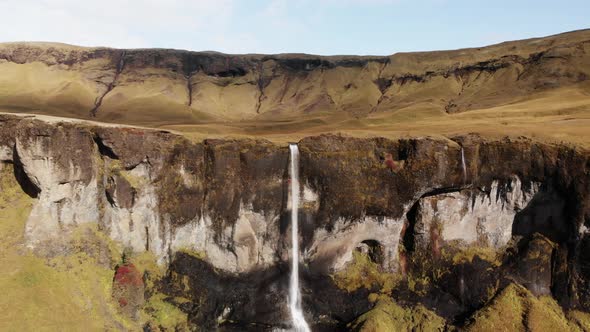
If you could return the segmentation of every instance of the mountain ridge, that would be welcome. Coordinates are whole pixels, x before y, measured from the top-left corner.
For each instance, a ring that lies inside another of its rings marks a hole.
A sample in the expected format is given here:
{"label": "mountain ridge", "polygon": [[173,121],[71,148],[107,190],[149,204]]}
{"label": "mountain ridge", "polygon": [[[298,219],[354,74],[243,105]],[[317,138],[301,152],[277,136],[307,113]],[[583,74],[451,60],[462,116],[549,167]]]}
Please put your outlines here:
{"label": "mountain ridge", "polygon": [[8,43],[0,44],[0,68],[4,75],[0,79],[0,111],[58,116],[175,130],[198,136],[260,136],[270,138],[281,136],[282,140],[329,132],[343,132],[355,135],[451,134],[488,131],[487,126],[499,127],[494,134],[517,132],[516,128],[502,128],[505,124],[519,127],[525,136],[547,136],[547,130],[540,131],[539,124],[555,128],[546,139],[581,144],[589,143],[576,124],[566,123],[573,119],[589,124],[590,96],[590,30],[580,30],[546,37],[507,42],[478,48],[425,52],[397,53],[390,56],[319,56],[302,54],[242,55],[162,49],[135,49],[85,48],[67,45]]}
{"label": "mountain ridge", "polygon": [[61,42],[47,41],[18,41],[0,42],[0,45],[21,45],[55,47],[59,46],[68,48],[72,48],[92,50],[108,49],[109,50],[134,50],[138,51],[147,50],[154,50],[198,53],[207,53],[231,56],[274,56],[295,55],[330,58],[331,57],[368,57],[372,58],[389,57],[398,54],[409,54],[426,53],[449,52],[475,50],[508,44],[512,43],[529,42],[551,38],[556,38],[574,34],[590,33],[590,28],[583,28],[574,30],[561,32],[549,35],[511,40],[488,44],[482,46],[464,47],[453,49],[446,49],[422,51],[418,50],[395,52],[391,54],[378,55],[374,54],[320,54],[300,52],[264,53],[228,53],[212,50],[193,50],[181,48],[154,47],[123,48],[107,46],[85,46]]}

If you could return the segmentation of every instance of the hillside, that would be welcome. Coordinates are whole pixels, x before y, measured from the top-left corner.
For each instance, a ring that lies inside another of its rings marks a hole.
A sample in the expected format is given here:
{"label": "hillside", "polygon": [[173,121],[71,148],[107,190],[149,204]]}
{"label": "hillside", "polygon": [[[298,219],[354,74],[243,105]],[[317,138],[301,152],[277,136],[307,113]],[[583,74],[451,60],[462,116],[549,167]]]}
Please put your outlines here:
{"label": "hillside", "polygon": [[553,36],[453,51],[395,54],[390,56],[238,55],[158,49],[130,50],[81,47],[47,43],[0,43],[0,264],[6,272],[0,274],[0,331],[106,330],[111,331],[305,331],[303,324],[315,331],[590,331],[590,29]]}
{"label": "hillside", "polygon": [[380,136],[453,135],[471,132],[494,136],[500,135],[531,136],[537,139],[590,145],[586,132],[590,125],[590,30],[582,30],[548,37],[508,42],[485,47],[450,51],[400,53],[389,56],[319,56],[299,54],[264,55],[230,55],[212,52],[193,52],[176,50],[87,48],[53,43],[0,43],[0,111],[39,114],[176,130],[198,138],[224,136],[262,136],[272,140],[285,141],[325,132],[346,132],[355,136]]}

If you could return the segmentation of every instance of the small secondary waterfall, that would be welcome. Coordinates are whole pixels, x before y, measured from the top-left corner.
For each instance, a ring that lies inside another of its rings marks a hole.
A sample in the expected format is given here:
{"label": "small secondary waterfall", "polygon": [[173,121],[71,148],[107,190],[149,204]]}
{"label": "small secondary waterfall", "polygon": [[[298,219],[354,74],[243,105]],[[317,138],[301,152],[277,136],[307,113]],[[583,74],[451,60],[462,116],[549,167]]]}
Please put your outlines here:
{"label": "small secondary waterfall", "polygon": [[293,330],[297,332],[309,332],[310,328],[304,318],[301,303],[301,297],[299,285],[299,260],[298,213],[300,186],[299,181],[299,152],[297,144],[290,144],[290,165],[291,187],[291,216],[292,264],[289,291],[289,306],[293,323]]}
{"label": "small secondary waterfall", "polygon": [[465,159],[464,150],[462,146],[461,149],[461,159],[463,174],[463,178],[465,184],[467,181],[467,172]]}

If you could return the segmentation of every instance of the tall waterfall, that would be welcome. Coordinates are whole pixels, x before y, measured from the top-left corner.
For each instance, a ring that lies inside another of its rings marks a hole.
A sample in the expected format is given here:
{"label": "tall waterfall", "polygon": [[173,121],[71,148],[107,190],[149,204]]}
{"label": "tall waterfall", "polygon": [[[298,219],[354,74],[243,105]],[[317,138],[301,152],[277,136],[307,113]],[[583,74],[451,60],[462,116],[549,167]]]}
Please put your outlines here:
{"label": "tall waterfall", "polygon": [[292,264],[290,280],[289,299],[289,306],[293,323],[293,330],[297,332],[309,332],[310,329],[303,315],[301,304],[301,297],[299,285],[299,253],[298,220],[298,214],[300,187],[299,180],[299,152],[297,144],[290,144],[290,165],[291,187],[291,216]]}
{"label": "tall waterfall", "polygon": [[463,174],[463,178],[465,184],[467,181],[467,172],[465,159],[464,150],[462,146],[461,149],[461,159]]}

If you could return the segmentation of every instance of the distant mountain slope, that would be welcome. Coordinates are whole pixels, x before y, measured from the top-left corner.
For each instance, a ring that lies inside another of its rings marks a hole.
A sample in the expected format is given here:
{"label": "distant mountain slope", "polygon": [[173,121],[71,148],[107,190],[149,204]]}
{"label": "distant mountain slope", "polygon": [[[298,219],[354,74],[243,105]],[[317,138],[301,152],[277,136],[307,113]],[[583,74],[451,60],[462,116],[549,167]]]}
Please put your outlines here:
{"label": "distant mountain slope", "polygon": [[[248,134],[268,131],[264,124],[290,123],[284,130],[293,132],[312,127],[318,130],[355,129],[378,124],[396,124],[407,118],[417,121],[425,117],[432,121],[449,121],[448,115],[521,103],[546,97],[553,93],[579,96],[585,111],[590,104],[590,30],[581,30],[548,37],[508,42],[485,47],[450,51],[400,53],[389,56],[319,56],[299,54],[264,55],[228,55],[219,53],[156,49],[127,50],[103,48],[87,48],[51,43],[3,43],[0,48],[0,111],[35,113],[155,127],[194,126],[205,124],[234,123],[236,128],[219,130],[223,132]],[[542,105],[559,101],[555,94]]]}

